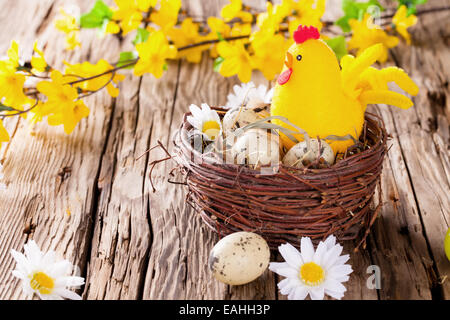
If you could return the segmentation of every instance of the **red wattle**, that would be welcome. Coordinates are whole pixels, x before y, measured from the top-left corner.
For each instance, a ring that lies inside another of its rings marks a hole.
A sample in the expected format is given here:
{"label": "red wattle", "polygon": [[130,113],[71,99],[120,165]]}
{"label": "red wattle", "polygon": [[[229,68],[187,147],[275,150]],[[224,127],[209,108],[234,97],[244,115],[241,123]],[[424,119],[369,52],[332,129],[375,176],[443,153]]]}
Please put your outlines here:
{"label": "red wattle", "polygon": [[277,80],[278,84],[282,85],[286,83],[287,83],[291,76],[292,72],[292,68],[290,68],[281,73]]}

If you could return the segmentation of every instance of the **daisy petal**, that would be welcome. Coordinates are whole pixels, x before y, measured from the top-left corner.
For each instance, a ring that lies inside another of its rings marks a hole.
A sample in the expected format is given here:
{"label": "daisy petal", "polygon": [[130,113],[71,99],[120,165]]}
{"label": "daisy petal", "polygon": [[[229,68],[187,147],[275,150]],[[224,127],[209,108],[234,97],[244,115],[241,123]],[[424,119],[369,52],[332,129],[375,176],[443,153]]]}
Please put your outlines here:
{"label": "daisy petal", "polygon": [[331,290],[325,289],[325,294],[327,294],[329,296],[338,300],[342,300],[341,299],[344,295],[344,293],[336,292]]}
{"label": "daisy petal", "polygon": [[327,270],[336,263],[337,260],[342,252],[343,247],[339,245],[335,245],[335,246],[328,250],[325,254],[322,261],[324,267],[326,271]]}
{"label": "daisy petal", "polygon": [[313,258],[313,262],[317,263],[318,265],[322,265],[323,257],[327,251],[327,248],[325,243],[324,242],[320,242],[314,254]]}
{"label": "daisy petal", "polygon": [[278,248],[278,249],[280,253],[286,262],[292,267],[298,270],[303,263],[302,257],[300,253],[295,247],[288,243],[281,245]]}
{"label": "daisy petal", "polygon": [[264,100],[265,103],[271,103],[273,97],[274,89],[276,87],[272,87],[266,94]]}
{"label": "daisy petal", "polygon": [[25,279],[25,275],[23,273],[16,270],[14,270],[13,269],[12,274],[19,279],[23,280]]}
{"label": "daisy petal", "polygon": [[187,120],[192,126],[192,127],[197,128],[197,123],[194,117],[193,116],[189,116],[188,115]]}
{"label": "daisy petal", "polygon": [[310,293],[311,299],[314,300],[323,300],[324,298],[324,288],[321,286],[317,287],[315,287],[311,288]]}
{"label": "daisy petal", "polygon": [[347,275],[353,272],[353,270],[350,265],[344,264],[346,265],[336,265],[330,268],[328,272],[329,272],[330,276],[335,277]]}
{"label": "daisy petal", "polygon": [[325,241],[324,242],[326,245],[328,250],[329,250],[333,247],[335,246],[336,242],[336,237],[333,235],[329,235]]}
{"label": "daisy petal", "polygon": [[202,102],[201,107],[202,112],[207,112],[211,111],[211,110],[208,104],[204,103],[203,104]]}
{"label": "daisy petal", "polygon": [[26,256],[30,261],[33,265],[38,265],[41,263],[42,253],[34,240],[30,240],[27,244],[24,245],[24,251]]}
{"label": "daisy petal", "polygon": [[60,277],[65,275],[71,271],[72,266],[70,262],[66,260],[62,260],[55,263],[49,268],[48,269],[48,273],[52,275],[54,277]]}
{"label": "daisy petal", "polygon": [[191,113],[194,117],[198,119],[201,118],[202,118],[202,113],[201,109],[197,106],[193,104],[192,103],[189,107],[189,109]]}
{"label": "daisy petal", "polygon": [[330,278],[325,281],[324,285],[323,285],[325,289],[328,289],[335,292],[342,293],[346,292],[347,289],[346,289],[344,285],[343,285],[339,282],[333,279]]}
{"label": "daisy petal", "polygon": [[351,257],[347,254],[348,255],[343,255],[338,258],[335,263],[335,265],[341,265],[345,264],[349,259]]}
{"label": "daisy petal", "polygon": [[294,300],[304,300],[308,294],[309,292],[308,288],[304,286],[300,286],[296,287],[294,292],[293,299]]}
{"label": "daisy petal", "polygon": [[269,270],[274,271],[272,272],[277,272],[278,269],[284,268],[288,268],[290,266],[285,262],[280,262],[282,263],[275,262],[271,262],[269,265]]}
{"label": "daisy petal", "polygon": [[285,277],[290,278],[297,278],[298,276],[298,271],[295,269],[291,267],[286,267],[288,268],[280,268],[275,272],[278,274]]}
{"label": "daisy petal", "polygon": [[333,278],[337,281],[342,282],[340,283],[346,282],[348,281],[350,277],[348,276],[341,276]]}
{"label": "daisy petal", "polygon": [[11,254],[16,261],[18,271],[24,272],[25,273],[29,273],[31,270],[30,265],[26,257],[21,253],[17,251],[12,249],[11,252]]}
{"label": "daisy petal", "polygon": [[313,258],[314,254],[314,248],[311,239],[308,237],[302,237],[301,240],[301,252],[302,258],[304,263],[311,262]]}
{"label": "daisy petal", "polygon": [[294,280],[290,278],[285,278],[287,279],[284,279],[278,283],[278,287],[282,295],[286,295],[290,294],[290,292],[298,286],[298,283]]}
{"label": "daisy petal", "polygon": [[74,292],[67,289],[55,289],[54,292],[64,298],[72,300],[82,300],[82,297]]}

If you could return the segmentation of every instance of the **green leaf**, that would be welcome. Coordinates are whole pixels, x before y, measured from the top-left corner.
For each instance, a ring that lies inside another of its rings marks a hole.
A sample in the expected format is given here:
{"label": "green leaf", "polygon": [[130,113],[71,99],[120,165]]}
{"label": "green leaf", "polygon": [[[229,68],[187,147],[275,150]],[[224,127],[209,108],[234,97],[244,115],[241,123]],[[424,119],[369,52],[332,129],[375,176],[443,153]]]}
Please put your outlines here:
{"label": "green leaf", "polygon": [[148,38],[150,33],[149,31],[143,28],[139,28],[138,27],[137,32],[135,39],[131,42],[135,45],[136,45],[139,43],[145,42]]}
{"label": "green leaf", "polygon": [[220,41],[224,41],[225,40],[221,33],[220,32],[216,32],[218,37],[219,42]]}
{"label": "green leaf", "polygon": [[348,22],[351,19],[355,19],[362,20],[366,12],[369,12],[368,9],[373,6],[378,7],[382,12],[384,9],[378,1],[379,0],[369,0],[366,2],[357,2],[354,0],[343,0],[342,5],[342,9],[344,13],[344,16],[337,20],[335,23],[337,25],[345,32],[352,31]]}
{"label": "green leaf", "polygon": [[11,107],[7,106],[0,102],[0,112],[5,111],[14,111],[15,109]]}
{"label": "green leaf", "polygon": [[101,0],[97,0],[93,7],[91,11],[85,14],[81,15],[80,20],[80,26],[83,28],[95,28],[102,27],[104,23],[104,20],[111,20],[113,13],[109,7]]}
{"label": "green leaf", "polygon": [[417,5],[421,5],[427,3],[428,0],[396,0],[399,2],[398,7],[405,5],[407,8],[407,15],[415,14],[417,11]]}
{"label": "green leaf", "polygon": [[[135,59],[137,58],[137,54],[135,52],[129,51],[125,51],[120,53],[118,64],[117,62],[116,67],[120,67],[129,63]],[[124,69],[129,69],[133,68],[133,65],[129,66]]]}
{"label": "green leaf", "polygon": [[339,61],[340,61],[342,57],[348,53],[347,51],[347,47],[345,37],[342,35],[336,37],[325,40],[325,41],[331,48],[335,53]]}
{"label": "green leaf", "polygon": [[220,56],[219,57],[215,59],[213,66],[213,70],[216,72],[219,72],[221,66],[224,60],[225,59]]}

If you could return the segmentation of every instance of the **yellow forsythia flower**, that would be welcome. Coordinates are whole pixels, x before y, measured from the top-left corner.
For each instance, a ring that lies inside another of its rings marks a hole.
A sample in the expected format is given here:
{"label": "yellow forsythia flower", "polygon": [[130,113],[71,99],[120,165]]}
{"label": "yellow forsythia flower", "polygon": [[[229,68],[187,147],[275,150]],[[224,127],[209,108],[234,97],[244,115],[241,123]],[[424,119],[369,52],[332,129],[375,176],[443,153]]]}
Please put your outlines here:
{"label": "yellow forsythia flower", "polygon": [[35,52],[39,55],[37,56],[33,56],[31,59],[31,63],[33,70],[35,70],[39,72],[43,72],[46,70],[47,66],[47,64],[45,60],[44,55],[42,51],[38,49],[37,45],[37,41],[35,41],[33,48],[34,52]]}
{"label": "yellow forsythia flower", "polygon": [[[323,25],[320,20],[323,15],[325,11],[325,0],[300,0],[297,2],[291,2],[292,7],[290,8],[295,11],[294,19],[289,22],[289,31],[291,36],[301,23],[303,25],[314,26],[320,31]],[[288,6],[288,4],[285,5]]]}
{"label": "yellow forsythia flower", "polygon": [[[197,43],[202,41],[206,38],[199,35],[199,28],[198,24],[193,23],[191,18],[186,18],[182,23],[180,28],[176,28],[174,27],[168,30],[167,34],[178,48],[188,45]],[[204,46],[200,46],[178,52],[178,57],[186,57],[187,61],[194,63],[200,63],[202,55],[202,51],[206,50],[209,45]]]}
{"label": "yellow forsythia flower", "polygon": [[149,37],[146,42],[140,43],[135,46],[139,56],[139,59],[134,68],[134,73],[137,77],[146,73],[152,73],[156,78],[160,78],[162,76],[166,62],[166,59],[172,59],[176,58],[177,50],[175,46],[169,44],[163,32],[161,31],[154,31]]}
{"label": "yellow forsythia flower", "polygon": [[152,13],[150,17],[150,20],[160,27],[165,31],[167,30],[176,24],[178,17],[178,13],[181,7],[181,0],[161,0],[160,6],[159,10]]}
{"label": "yellow forsythia flower", "polygon": [[396,46],[399,42],[398,38],[394,36],[390,36],[379,26],[374,24],[372,16],[366,13],[362,21],[359,21],[355,19],[350,19],[349,24],[352,30],[352,38],[348,42],[348,50],[357,49],[357,55],[363,52],[366,48],[370,47],[375,44],[380,43],[383,45],[383,53],[379,59],[379,62],[386,62],[388,55],[388,49]]}
{"label": "yellow forsythia flower", "polygon": [[242,11],[242,0],[230,0],[230,3],[224,6],[221,10],[221,15],[225,20],[227,22],[235,18],[238,18],[242,20],[242,22],[248,23],[252,22],[253,18],[252,14],[248,12]]}
{"label": "yellow forsythia flower", "polygon": [[47,96],[47,101],[40,106],[32,110],[36,115],[37,118],[48,117],[48,123],[51,125],[63,125],[65,133],[70,134],[81,119],[89,115],[89,109],[82,100],[77,100],[78,96],[77,89],[66,82],[62,74],[59,71],[55,70],[51,72],[51,81],[44,81],[40,82],[36,85],[37,90]]}
{"label": "yellow forsythia flower", "polygon": [[[211,30],[209,34],[205,36],[205,40],[215,40],[219,38],[219,33],[222,38],[225,38],[229,36],[232,28],[221,19],[216,17],[210,17],[207,19],[207,23],[210,29]],[[214,58],[218,56],[216,45],[217,44],[213,44],[210,48],[210,56]]]}
{"label": "yellow forsythia flower", "polygon": [[0,142],[5,142],[9,141],[10,138],[8,133],[6,129],[5,129],[2,121],[0,119]]}
{"label": "yellow forsythia flower", "polygon": [[18,44],[16,41],[12,41],[10,47],[7,52],[8,60],[0,60],[0,100],[6,105],[22,111],[23,109],[22,105],[30,103],[30,99],[23,93],[23,88],[26,78],[24,74],[16,72],[19,65]]}
{"label": "yellow forsythia flower", "polygon": [[[120,25],[122,29],[124,35],[138,28],[143,18],[142,14],[147,12],[150,8],[155,6],[158,0],[114,0],[118,8],[114,10],[113,15],[113,20],[120,21]],[[113,22],[107,28],[106,33],[115,33],[119,32],[118,25]]]}
{"label": "yellow forsythia flower", "polygon": [[62,8],[60,10],[60,14],[62,18],[55,20],[55,28],[65,33],[66,35],[66,50],[73,50],[77,47],[82,46],[78,39],[79,27],[75,17],[69,14]]}
{"label": "yellow forsythia flower", "polygon": [[[105,72],[114,68],[106,60],[102,59],[95,64],[93,64],[86,62],[75,64],[71,64],[64,62],[66,66],[65,74],[66,72],[65,81],[70,82],[79,79],[79,77],[88,78]],[[113,78],[111,74],[105,74],[105,75],[74,84],[73,86],[79,88],[84,91],[98,91],[106,85],[106,88],[109,94],[113,97],[117,97],[120,90],[113,85],[124,80],[125,76],[120,74],[114,74]],[[76,75],[77,77],[70,75]]]}
{"label": "yellow forsythia flower", "polygon": [[406,41],[409,45],[411,42],[411,37],[407,29],[417,23],[417,18],[416,16],[412,14],[408,16],[407,15],[407,9],[405,5],[402,5],[397,11],[394,16],[392,20],[392,22],[395,27],[395,29]]}
{"label": "yellow forsythia flower", "polygon": [[257,24],[261,31],[268,32],[271,34],[275,33],[279,29],[279,25],[285,16],[278,14],[276,14],[274,6],[270,2],[266,2],[266,12],[260,13],[257,17]]}
{"label": "yellow forsythia flower", "polygon": [[71,33],[71,32],[79,30],[79,26],[78,25],[75,17],[69,14],[62,8],[61,7],[60,12],[61,18],[56,20],[55,21],[55,28],[67,34]]}
{"label": "yellow forsythia flower", "polygon": [[66,36],[66,49],[69,50],[73,50],[77,47],[81,47],[81,43],[78,39],[78,32],[72,32]]}
{"label": "yellow forsythia flower", "polygon": [[110,34],[115,34],[119,33],[120,29],[120,27],[116,22],[112,21],[108,21],[108,22],[105,28],[105,33]]}
{"label": "yellow forsythia flower", "polygon": [[231,43],[230,42],[222,41],[217,45],[217,49],[220,56],[225,59],[220,66],[219,73],[225,77],[229,77],[237,74],[241,82],[249,82],[251,79],[252,68],[251,67],[251,61],[250,57],[248,53],[245,49],[243,44],[239,42],[235,42]]}
{"label": "yellow forsythia flower", "polygon": [[[285,57],[285,52],[288,48],[286,39],[280,34],[276,34],[276,35],[259,40],[253,41],[252,46],[254,53],[252,57],[253,66],[257,69],[261,70],[266,79],[271,80],[275,78],[275,75],[279,73],[282,69],[284,63]],[[274,50],[275,47],[278,50]]]}
{"label": "yellow forsythia flower", "polygon": [[[250,36],[252,27],[250,23],[240,24],[242,23],[235,23],[232,28],[230,33],[230,37],[245,36]],[[238,43],[246,44],[250,42],[249,37],[245,37],[245,38],[237,40],[233,40],[233,42]]]}

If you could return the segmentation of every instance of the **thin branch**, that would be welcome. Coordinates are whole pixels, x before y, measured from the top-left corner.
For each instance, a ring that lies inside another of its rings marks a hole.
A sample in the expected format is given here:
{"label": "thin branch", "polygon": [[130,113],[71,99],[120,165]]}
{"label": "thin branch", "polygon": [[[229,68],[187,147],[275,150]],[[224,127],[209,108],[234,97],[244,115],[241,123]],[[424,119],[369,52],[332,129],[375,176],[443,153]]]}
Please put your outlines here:
{"label": "thin branch", "polygon": [[3,120],[4,118],[14,116],[23,114],[28,112],[35,108],[38,105],[39,101],[37,97],[35,97],[36,99],[36,101],[34,105],[28,109],[24,110],[20,110],[13,108],[15,110],[19,112],[13,113],[0,115],[0,116]]}
{"label": "thin branch", "polygon": [[104,72],[97,75],[92,76],[73,81],[66,83],[67,84],[71,85],[94,79],[111,73],[115,73],[117,71],[121,69],[128,68],[126,67],[132,66],[136,64],[139,58],[136,58],[131,62],[112,69],[110,69]]}

